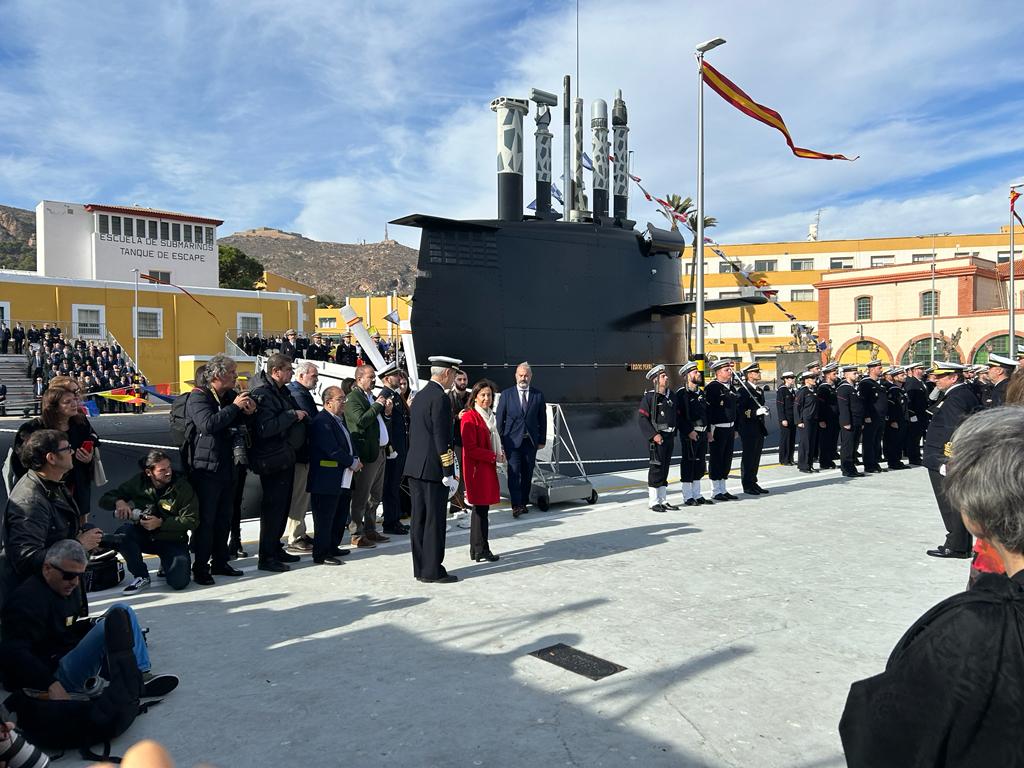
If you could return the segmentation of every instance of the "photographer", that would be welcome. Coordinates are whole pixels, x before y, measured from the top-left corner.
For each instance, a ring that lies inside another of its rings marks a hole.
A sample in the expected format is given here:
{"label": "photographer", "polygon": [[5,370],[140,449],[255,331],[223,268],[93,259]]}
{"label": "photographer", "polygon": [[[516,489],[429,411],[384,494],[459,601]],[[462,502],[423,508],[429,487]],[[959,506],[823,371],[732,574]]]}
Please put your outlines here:
{"label": "photographer", "polygon": [[72,466],[72,448],[64,434],[55,430],[43,429],[30,434],[20,449],[20,460],[27,470],[11,491],[4,514],[3,527],[3,553],[0,557],[0,597],[5,599],[21,582],[41,572],[45,553],[49,546],[60,540],[76,538],[88,552],[100,545],[102,531],[95,526],[83,531],[79,510],[62,479]]}
{"label": "photographer", "polygon": [[273,572],[289,571],[288,562],[296,562],[300,557],[285,552],[281,544],[290,505],[297,453],[305,447],[307,413],[298,406],[288,389],[293,373],[291,358],[276,352],[268,358],[265,371],[259,372],[256,377],[257,385],[250,394],[258,407],[254,421],[254,439],[250,454],[250,466],[260,477],[263,495],[261,509],[258,569]]}
{"label": "photographer", "polygon": [[193,580],[199,585],[213,585],[213,575],[239,576],[243,573],[229,564],[228,537],[230,532],[235,481],[235,462],[245,460],[246,417],[256,412],[256,404],[246,393],[236,394],[237,368],[235,361],[224,353],[211,357],[206,366],[207,386],[191,393],[186,406],[186,433],[189,446],[190,466],[189,480],[199,500],[199,521],[193,537]]}
{"label": "photographer", "polygon": [[149,572],[141,553],[158,554],[168,584],[175,590],[184,589],[190,582],[190,560],[188,550],[188,531],[197,528],[198,513],[194,491],[185,478],[174,475],[170,457],[161,450],[153,449],[142,460],[143,471],[101,497],[98,505],[104,509],[113,509],[117,518],[127,522],[115,532],[124,535],[124,542],[117,548],[125,558],[128,569],[135,578],[122,590],[128,595],[150,586]]}

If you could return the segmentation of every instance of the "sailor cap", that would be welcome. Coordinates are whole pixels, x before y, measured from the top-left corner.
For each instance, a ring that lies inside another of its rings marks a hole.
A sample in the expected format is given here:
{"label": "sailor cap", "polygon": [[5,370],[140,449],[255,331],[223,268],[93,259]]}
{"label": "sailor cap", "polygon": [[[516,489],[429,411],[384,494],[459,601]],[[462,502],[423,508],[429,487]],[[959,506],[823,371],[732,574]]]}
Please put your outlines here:
{"label": "sailor cap", "polygon": [[814,379],[818,376],[816,373],[809,371],[803,371],[799,378],[802,381],[809,379]]}
{"label": "sailor cap", "polygon": [[884,364],[880,360],[874,359],[865,364],[866,368],[880,367]]}
{"label": "sailor cap", "polygon": [[784,379],[793,379],[796,377],[795,376],[794,372],[790,371],[786,371],[781,374],[781,378]]}
{"label": "sailor cap", "polygon": [[650,369],[646,374],[646,378],[651,381],[654,381],[659,375],[663,373],[667,373],[666,368],[664,364],[659,364]]}
{"label": "sailor cap", "polygon": [[711,371],[716,371],[724,367],[729,366],[733,366],[735,362],[733,358],[722,358],[712,363],[710,367]]}
{"label": "sailor cap", "polygon": [[382,370],[377,373],[377,378],[382,380],[389,375],[400,372],[400,367],[397,361],[392,361],[385,366]]}
{"label": "sailor cap", "polygon": [[1012,369],[1017,367],[1017,363],[1015,360],[996,354],[990,354],[988,358],[989,366],[999,366]]}
{"label": "sailor cap", "polygon": [[694,361],[690,361],[680,367],[678,371],[679,375],[685,375],[697,368],[697,363]]}
{"label": "sailor cap", "polygon": [[759,363],[755,362],[748,365],[741,369],[741,373],[746,374],[752,372],[759,372],[761,371]]}
{"label": "sailor cap", "polygon": [[916,369],[925,369],[928,367],[924,363],[920,362],[912,363],[905,367],[905,370],[909,372],[910,371]]}
{"label": "sailor cap", "polygon": [[889,374],[895,376],[907,373],[906,372],[906,368],[902,366],[894,366],[889,369]]}
{"label": "sailor cap", "polygon": [[805,366],[805,371],[814,368],[821,368],[821,363],[817,361],[812,361]]}
{"label": "sailor cap", "polygon": [[838,370],[838,363],[832,363],[825,366],[821,369],[821,373],[827,373]]}
{"label": "sailor cap", "polygon": [[990,364],[979,364],[971,366],[972,370],[976,373],[980,373],[985,372],[990,368]]}
{"label": "sailor cap", "polygon": [[849,365],[844,365],[839,368],[841,373],[854,372],[858,371],[858,365],[847,364]]}
{"label": "sailor cap", "polygon": [[942,376],[957,373],[961,373],[966,370],[966,366],[958,363],[946,361],[936,361],[931,372],[936,375]]}
{"label": "sailor cap", "polygon": [[444,356],[430,356],[427,359],[431,367],[444,367],[458,370],[463,361],[460,359]]}

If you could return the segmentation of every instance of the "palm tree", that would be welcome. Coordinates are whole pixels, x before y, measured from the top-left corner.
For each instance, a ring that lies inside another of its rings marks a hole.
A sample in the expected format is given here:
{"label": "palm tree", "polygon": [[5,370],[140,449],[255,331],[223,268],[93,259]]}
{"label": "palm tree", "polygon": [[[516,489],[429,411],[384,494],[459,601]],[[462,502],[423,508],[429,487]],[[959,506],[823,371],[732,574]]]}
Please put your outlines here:
{"label": "palm tree", "polygon": [[[670,194],[664,198],[676,214],[682,215],[685,219],[687,227],[692,233],[692,249],[690,275],[688,295],[693,295],[696,269],[697,235],[697,212],[691,197],[682,198],[677,194]],[[691,323],[691,318],[687,314],[684,318],[684,332],[685,344],[684,355],[688,360],[690,347]],[[659,212],[666,218],[670,220],[672,231],[678,231],[679,219],[659,207]],[[704,229],[713,227],[717,225],[717,218],[704,216]],[[684,256],[681,252],[680,257]]]}

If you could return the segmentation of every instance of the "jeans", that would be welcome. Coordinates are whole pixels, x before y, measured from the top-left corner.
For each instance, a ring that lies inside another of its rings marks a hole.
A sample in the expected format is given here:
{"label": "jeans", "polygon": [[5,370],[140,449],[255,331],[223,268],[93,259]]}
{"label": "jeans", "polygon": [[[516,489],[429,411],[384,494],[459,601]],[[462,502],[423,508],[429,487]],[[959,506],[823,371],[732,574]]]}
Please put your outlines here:
{"label": "jeans", "polygon": [[126,523],[118,528],[116,533],[125,535],[124,543],[117,548],[125,560],[129,571],[133,576],[149,578],[149,571],[142,557],[143,553],[158,555],[169,586],[177,590],[183,589],[190,583],[190,561],[187,545],[183,542],[158,540],[138,524]]}
{"label": "jeans", "polygon": [[[56,676],[61,685],[69,692],[83,692],[87,679],[100,673],[104,667],[106,649],[103,622],[102,617],[77,645],[60,660]],[[150,672],[151,664],[147,647],[134,610],[125,603],[116,603],[110,608],[123,608],[127,613],[131,622],[134,638],[134,651],[139,670],[143,672]]]}

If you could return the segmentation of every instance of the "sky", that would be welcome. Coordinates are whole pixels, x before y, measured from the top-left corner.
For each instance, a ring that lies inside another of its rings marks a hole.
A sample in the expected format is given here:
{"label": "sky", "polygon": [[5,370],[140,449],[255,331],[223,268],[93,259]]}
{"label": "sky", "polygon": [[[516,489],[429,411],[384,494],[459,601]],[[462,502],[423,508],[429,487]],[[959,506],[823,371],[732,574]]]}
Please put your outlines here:
{"label": "sky", "polygon": [[[264,225],[336,242],[380,241],[387,221],[413,212],[461,218],[493,218],[496,210],[495,118],[488,103],[497,96],[528,97],[531,86],[560,94],[563,74],[571,74],[587,106],[622,89],[629,111],[633,171],[653,194],[695,196],[697,75],[693,46],[715,36],[728,40],[707,59],[758,101],[781,112],[798,147],[861,157],[855,163],[796,159],[778,132],[743,115],[705,90],[706,212],[719,221],[710,234],[723,243],[803,240],[820,209],[820,239],[996,231],[1008,222],[1008,184],[1024,180],[1024,17],[1016,2],[753,2],[720,3],[578,0],[547,0],[375,2],[250,0],[245,3],[164,0],[160,3],[0,0],[0,203],[32,209],[40,199],[145,206],[223,218],[220,235]],[[633,186],[629,212],[640,224],[665,222]],[[533,110],[526,125],[525,205],[533,198]],[[415,247],[419,230],[391,225],[390,236]],[[555,175],[560,175],[562,131],[555,113]]]}

